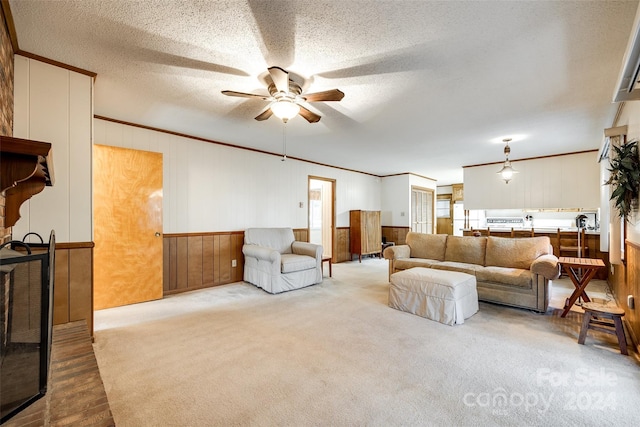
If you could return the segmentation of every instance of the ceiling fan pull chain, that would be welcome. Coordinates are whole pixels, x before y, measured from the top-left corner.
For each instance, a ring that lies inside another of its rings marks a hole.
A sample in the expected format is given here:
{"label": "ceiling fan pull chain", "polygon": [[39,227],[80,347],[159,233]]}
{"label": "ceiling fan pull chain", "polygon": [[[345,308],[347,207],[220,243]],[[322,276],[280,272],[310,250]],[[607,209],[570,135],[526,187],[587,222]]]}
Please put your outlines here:
{"label": "ceiling fan pull chain", "polygon": [[283,156],[281,160],[281,161],[285,161],[286,159],[286,123],[283,122],[282,127],[283,133],[282,131],[283,139]]}

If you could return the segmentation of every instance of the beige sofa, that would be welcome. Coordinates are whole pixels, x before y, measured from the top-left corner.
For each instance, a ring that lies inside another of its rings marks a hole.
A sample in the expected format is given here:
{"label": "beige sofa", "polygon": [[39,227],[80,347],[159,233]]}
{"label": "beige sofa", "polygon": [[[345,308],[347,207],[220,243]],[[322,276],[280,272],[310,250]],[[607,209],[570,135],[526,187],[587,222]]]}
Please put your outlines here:
{"label": "beige sofa", "polygon": [[467,236],[463,237],[440,234],[425,234],[408,232],[405,245],[392,246],[385,249],[384,257],[389,260],[389,276],[395,272],[415,267],[424,267],[442,270],[460,271],[476,276],[478,296],[480,300],[533,310],[544,313],[548,306],[550,281],[560,276],[560,267],[557,257],[553,253],[548,236],[525,238],[477,237]]}

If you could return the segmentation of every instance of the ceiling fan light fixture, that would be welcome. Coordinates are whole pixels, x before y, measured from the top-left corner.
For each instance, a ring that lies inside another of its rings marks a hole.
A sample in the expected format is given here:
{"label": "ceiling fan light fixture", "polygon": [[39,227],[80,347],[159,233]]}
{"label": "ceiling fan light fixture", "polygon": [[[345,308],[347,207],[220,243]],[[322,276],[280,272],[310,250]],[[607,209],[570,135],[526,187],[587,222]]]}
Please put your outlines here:
{"label": "ceiling fan light fixture", "polygon": [[497,172],[505,182],[507,185],[515,173],[519,172],[513,168],[509,159],[510,150],[509,143],[511,140],[510,138],[506,138],[502,140],[507,144],[504,149],[504,153],[506,158],[501,170]]}
{"label": "ceiling fan light fixture", "polygon": [[300,106],[296,103],[289,99],[285,98],[281,98],[271,104],[270,108],[274,115],[280,119],[285,123],[289,120],[294,117],[298,114],[300,110]]}

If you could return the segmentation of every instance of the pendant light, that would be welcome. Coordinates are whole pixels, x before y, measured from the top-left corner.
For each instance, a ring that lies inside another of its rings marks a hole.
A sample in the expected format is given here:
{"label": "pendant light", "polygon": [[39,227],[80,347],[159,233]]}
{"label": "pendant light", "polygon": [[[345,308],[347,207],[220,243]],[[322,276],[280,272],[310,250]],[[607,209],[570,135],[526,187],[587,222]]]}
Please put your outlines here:
{"label": "pendant light", "polygon": [[505,157],[505,161],[501,170],[496,173],[500,174],[507,185],[513,177],[513,173],[514,174],[519,172],[513,168],[509,159],[510,150],[509,143],[511,140],[511,138],[506,138],[502,141],[506,143],[504,150]]}

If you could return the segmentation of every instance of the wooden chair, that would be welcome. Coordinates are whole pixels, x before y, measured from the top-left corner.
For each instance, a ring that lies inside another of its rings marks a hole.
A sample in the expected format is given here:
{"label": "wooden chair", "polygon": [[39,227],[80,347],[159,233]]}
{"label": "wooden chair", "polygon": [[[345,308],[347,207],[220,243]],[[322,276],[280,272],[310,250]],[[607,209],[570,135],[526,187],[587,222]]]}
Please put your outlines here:
{"label": "wooden chair", "polygon": [[557,257],[564,256],[576,257],[580,258],[588,256],[588,248],[586,240],[586,233],[584,228],[578,231],[563,231],[558,227],[557,233],[556,246],[558,249]]}
{"label": "wooden chair", "polygon": [[471,233],[472,236],[476,236],[478,232],[480,235],[481,236],[490,236],[490,229],[488,226],[485,231],[485,229],[475,229],[475,230],[472,228],[470,229]]}
{"label": "wooden chair", "polygon": [[511,228],[511,238],[532,237],[534,237],[534,231],[533,226],[530,230],[528,229],[517,229]]}

